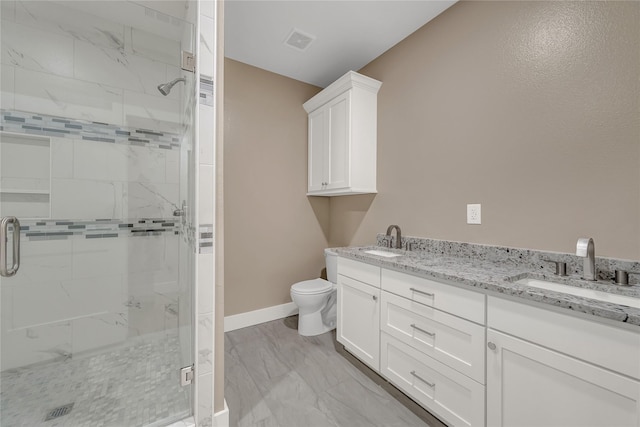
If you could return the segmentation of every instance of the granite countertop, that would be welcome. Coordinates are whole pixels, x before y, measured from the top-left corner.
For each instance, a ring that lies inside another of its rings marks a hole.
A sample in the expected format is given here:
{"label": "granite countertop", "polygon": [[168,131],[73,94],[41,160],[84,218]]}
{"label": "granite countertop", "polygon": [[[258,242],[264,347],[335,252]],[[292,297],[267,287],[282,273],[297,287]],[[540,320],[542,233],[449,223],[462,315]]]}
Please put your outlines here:
{"label": "granite countertop", "polygon": [[[523,278],[539,279],[634,297],[640,299],[640,285],[622,286],[600,281],[596,282],[585,281],[574,275],[563,277],[534,271],[516,263],[487,261],[461,257],[445,256],[424,251],[410,251],[384,248],[377,246],[336,248],[336,252],[341,256],[386,268],[430,279],[440,279],[466,287],[489,291],[496,293],[563,308],[640,327],[640,309],[523,285],[514,282]],[[395,252],[401,256],[391,258],[369,254],[365,251],[373,249]]]}

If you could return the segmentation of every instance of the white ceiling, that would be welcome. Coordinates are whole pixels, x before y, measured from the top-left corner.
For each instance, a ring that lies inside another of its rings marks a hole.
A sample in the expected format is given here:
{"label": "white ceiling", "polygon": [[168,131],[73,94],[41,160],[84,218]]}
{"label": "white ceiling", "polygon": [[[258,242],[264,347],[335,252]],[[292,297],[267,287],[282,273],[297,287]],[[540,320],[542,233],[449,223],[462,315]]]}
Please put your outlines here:
{"label": "white ceiling", "polygon": [[[441,1],[433,0],[295,0],[285,1],[263,0],[226,0],[225,5],[225,56],[235,60],[323,88],[350,70],[356,71],[376,58],[452,5],[456,0]],[[293,28],[316,37],[304,53],[283,43]]]}

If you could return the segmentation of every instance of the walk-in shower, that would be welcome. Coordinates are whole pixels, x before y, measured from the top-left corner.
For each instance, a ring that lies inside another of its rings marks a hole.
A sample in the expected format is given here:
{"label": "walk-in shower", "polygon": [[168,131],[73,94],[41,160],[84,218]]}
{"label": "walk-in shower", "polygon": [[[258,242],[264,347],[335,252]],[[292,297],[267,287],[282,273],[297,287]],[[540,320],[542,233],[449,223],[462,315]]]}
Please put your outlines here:
{"label": "walk-in shower", "polygon": [[19,236],[20,263],[13,277],[0,277],[0,422],[1,426],[128,426],[165,425],[193,414],[193,385],[181,385],[181,369],[194,364],[194,213],[174,217],[174,211],[181,206],[194,206],[195,74],[181,69],[181,52],[195,52],[195,1],[134,2],[126,1],[1,1],[1,35],[2,43],[0,133],[0,217],[17,217],[3,223],[9,243],[0,248],[14,270],[13,237]]}

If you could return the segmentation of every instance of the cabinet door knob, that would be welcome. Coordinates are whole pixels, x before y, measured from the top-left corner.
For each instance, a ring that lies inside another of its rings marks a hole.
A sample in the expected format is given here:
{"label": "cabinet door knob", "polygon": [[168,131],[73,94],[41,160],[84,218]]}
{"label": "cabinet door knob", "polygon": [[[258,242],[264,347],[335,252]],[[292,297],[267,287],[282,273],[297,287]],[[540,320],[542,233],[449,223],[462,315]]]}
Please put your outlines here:
{"label": "cabinet door knob", "polygon": [[488,342],[488,344],[487,345],[490,350],[496,350],[496,344],[495,344],[492,342]]}
{"label": "cabinet door knob", "polygon": [[372,296],[374,301],[377,301],[378,297],[375,295]]}

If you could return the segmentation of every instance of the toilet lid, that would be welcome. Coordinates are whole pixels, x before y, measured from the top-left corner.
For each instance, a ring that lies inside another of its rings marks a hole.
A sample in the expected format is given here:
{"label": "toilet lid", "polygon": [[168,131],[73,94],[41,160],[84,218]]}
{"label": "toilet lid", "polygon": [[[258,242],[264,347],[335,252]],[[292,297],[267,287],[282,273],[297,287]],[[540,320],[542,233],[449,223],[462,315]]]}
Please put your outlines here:
{"label": "toilet lid", "polygon": [[291,288],[292,292],[300,294],[313,294],[322,293],[331,290],[334,284],[323,279],[318,278],[318,279],[309,280],[296,283]]}

